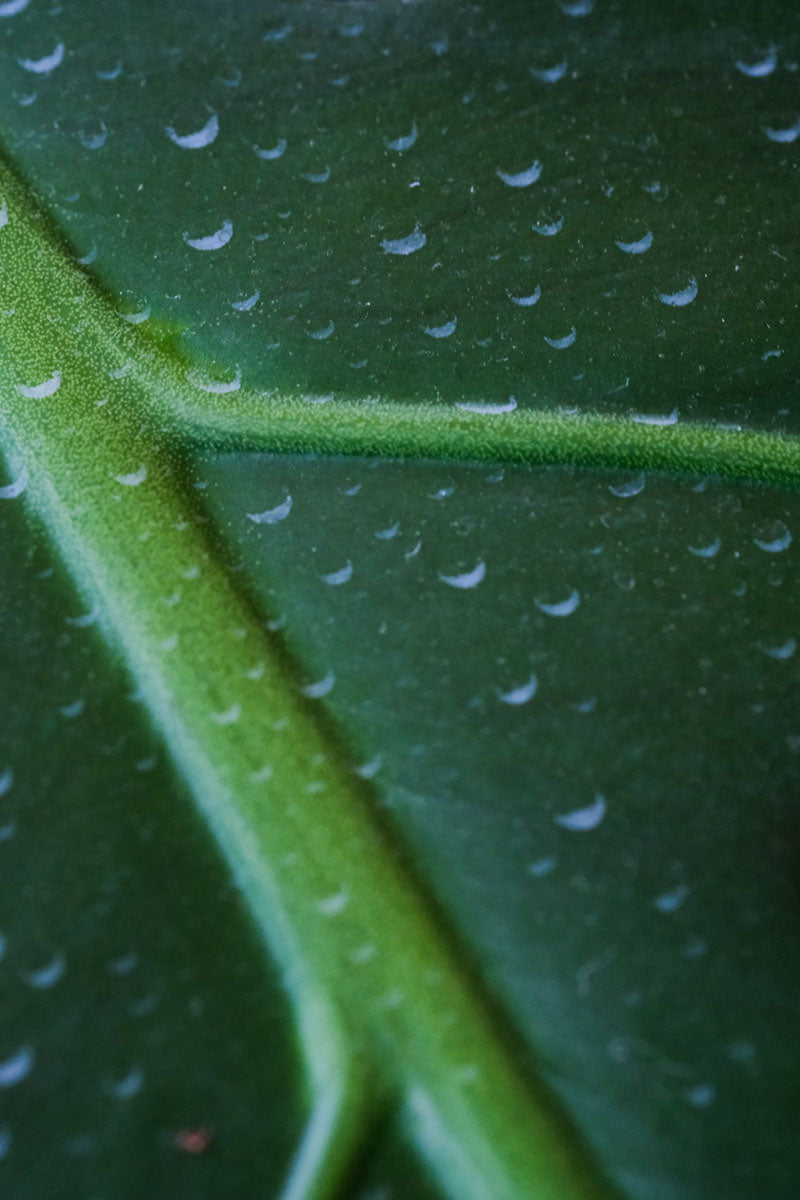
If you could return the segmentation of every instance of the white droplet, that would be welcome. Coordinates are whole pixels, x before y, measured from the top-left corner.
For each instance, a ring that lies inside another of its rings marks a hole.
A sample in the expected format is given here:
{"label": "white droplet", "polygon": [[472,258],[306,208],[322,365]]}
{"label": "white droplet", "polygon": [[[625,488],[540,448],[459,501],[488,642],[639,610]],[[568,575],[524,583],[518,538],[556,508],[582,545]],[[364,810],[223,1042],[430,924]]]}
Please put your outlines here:
{"label": "white droplet", "polygon": [[219,132],[219,121],[216,113],[207,106],[210,116],[203,126],[196,130],[187,134],[181,135],[171,126],[165,127],[165,132],[168,138],[177,146],[184,149],[194,149],[206,147],[215,140]]}
{"label": "white droplet", "polygon": [[412,127],[410,133],[391,140],[387,140],[386,144],[388,149],[400,153],[404,152],[412,147],[415,143],[418,136],[418,132],[416,122],[412,122]]}
{"label": "white droplet", "polygon": [[722,544],[721,538],[717,537],[713,542],[701,547],[687,546],[689,552],[695,556],[702,558],[711,558],[716,556],[720,549]]}
{"label": "white droplet", "polygon": [[463,411],[471,412],[486,415],[496,415],[514,412],[517,407],[517,402],[514,396],[510,396],[508,401],[495,403],[483,402],[460,402],[456,404],[457,408]]}
{"label": "white droplet", "polygon": [[312,699],[321,699],[328,695],[332,690],[335,683],[335,676],[333,672],[330,672],[321,679],[312,683],[305,685],[300,688],[300,692],[306,697]]}
{"label": "white droplet", "polygon": [[287,147],[286,139],[281,138],[272,148],[263,149],[255,145],[252,146],[253,150],[260,159],[267,161],[272,161],[278,159],[284,154]]}
{"label": "white droplet", "polygon": [[621,498],[631,498],[641,493],[646,485],[646,477],[644,471],[631,480],[617,485],[609,485],[608,490],[614,495]]}
{"label": "white droplet", "polygon": [[576,328],[573,326],[568,334],[561,337],[552,338],[545,335],[544,338],[545,342],[553,348],[560,350],[572,346],[576,339]]}
{"label": "white droplet", "polygon": [[681,906],[690,893],[689,887],[686,884],[682,883],[672,890],[657,897],[653,902],[654,907],[660,912],[665,914],[674,912]]}
{"label": "white droplet", "polygon": [[323,574],[320,577],[322,581],[330,586],[340,586],[346,583],[351,579],[353,572],[353,567],[349,560],[346,565],[332,572]]}
{"label": "white droplet", "polygon": [[34,385],[18,385],[17,389],[19,393],[27,398],[34,399],[39,399],[46,398],[54,394],[59,390],[62,380],[62,376],[60,371],[54,371],[50,377],[41,383]]}
{"label": "white droplet", "polygon": [[696,281],[693,277],[688,284],[684,288],[672,293],[658,293],[658,298],[662,304],[672,307],[685,307],[694,301],[698,293],[698,286]]}
{"label": "white droplet", "polygon": [[225,220],[220,228],[208,236],[192,237],[187,233],[183,233],[183,239],[188,246],[200,251],[213,251],[226,246],[233,236],[233,225],[231,220]]}
{"label": "white droplet", "polygon": [[569,596],[564,601],[553,603],[544,603],[539,601],[535,601],[536,605],[539,610],[547,615],[555,617],[565,617],[572,614],[576,610],[580,603],[580,595],[577,589],[573,589]]}
{"label": "white droplet", "polygon": [[770,658],[780,661],[785,661],[792,657],[796,651],[797,647],[797,642],[795,638],[789,637],[784,643],[771,647],[762,647],[763,652]]}
{"label": "white droplet", "polygon": [[242,312],[250,311],[260,299],[260,290],[256,289],[251,295],[242,300],[232,302],[231,307],[236,310]]}
{"label": "white droplet", "polygon": [[120,474],[113,477],[116,481],[124,486],[131,487],[135,487],[144,482],[147,477],[147,467],[143,464],[134,472]]}
{"label": "white droplet", "polygon": [[764,128],[764,132],[768,139],[779,144],[791,144],[795,142],[800,135],[800,120],[790,127],[778,129],[768,127]]}
{"label": "white droplet", "polygon": [[34,1050],[28,1046],[24,1046],[8,1058],[0,1062],[0,1088],[13,1086],[22,1081],[31,1073],[35,1060]]}
{"label": "white droplet", "polygon": [[22,979],[30,986],[38,990],[47,990],[54,986],[63,978],[66,968],[66,960],[62,954],[56,954],[50,962],[35,970],[20,973]]}
{"label": "white droplet", "polygon": [[778,59],[776,47],[772,45],[763,58],[752,63],[747,63],[741,60],[736,60],[735,65],[736,69],[745,76],[752,78],[762,78],[771,74],[776,68]]}
{"label": "white droplet", "polygon": [[521,171],[514,173],[509,173],[504,171],[500,168],[496,168],[496,174],[507,186],[515,188],[524,188],[530,186],[538,180],[541,174],[542,166],[540,162],[534,161],[531,166]]}
{"label": "white droplet", "polygon": [[648,231],[640,239],[630,242],[616,241],[617,247],[626,254],[636,255],[644,253],[651,248],[654,238],[653,232]]}
{"label": "white droplet", "polygon": [[321,184],[326,182],[329,180],[331,173],[331,169],[329,165],[327,165],[321,172],[311,172],[303,174],[303,178],[312,183],[317,184]]}
{"label": "white droplet", "polygon": [[335,322],[331,319],[325,327],[312,331],[307,331],[310,338],[316,341],[323,341],[328,339],[333,333],[335,329]]}
{"label": "white droplet", "polygon": [[451,587],[462,590],[466,590],[471,589],[479,585],[485,577],[486,571],[485,563],[480,559],[475,567],[470,571],[464,573],[453,575],[449,575],[439,574],[440,581]]}
{"label": "white droplet", "polygon": [[413,232],[404,237],[393,239],[383,239],[380,244],[383,250],[387,253],[399,256],[406,256],[417,251],[426,245],[427,237],[418,227]]}
{"label": "white droplet", "polygon": [[291,495],[287,494],[285,500],[276,506],[259,513],[246,513],[247,518],[257,524],[263,524],[272,525],[285,519],[291,511],[292,505],[292,500]]}
{"label": "white droplet", "polygon": [[423,329],[426,334],[435,339],[442,339],[451,336],[455,331],[457,324],[457,318],[455,317],[441,325],[435,326],[424,326]]}
{"label": "white droplet", "polygon": [[554,819],[555,823],[562,827],[571,831],[591,831],[598,827],[605,817],[607,809],[606,800],[602,794],[597,793],[592,804],[582,808],[563,814],[556,815]]}
{"label": "white droplet", "polygon": [[78,140],[83,147],[92,151],[102,148],[106,143],[108,136],[108,130],[104,122],[101,120],[98,127],[94,129],[87,129],[79,130],[77,134]]}
{"label": "white droplet", "polygon": [[563,217],[553,222],[537,222],[531,226],[533,232],[541,236],[550,237],[557,235],[563,228]]}
{"label": "white droplet", "polygon": [[24,467],[15,481],[7,485],[0,487],[0,499],[15,499],[24,491],[28,483],[28,475],[27,471]]}
{"label": "white droplet", "polygon": [[63,61],[65,50],[64,43],[59,43],[51,53],[38,59],[27,58],[18,60],[18,64],[25,70],[34,74],[45,75],[57,68]]}
{"label": "white droplet", "polygon": [[241,714],[241,709],[238,704],[234,704],[226,710],[218,712],[214,712],[210,714],[211,719],[217,724],[221,726],[228,726],[237,722]]}
{"label": "white droplet", "polygon": [[317,902],[317,908],[320,913],[327,917],[333,917],[341,913],[347,906],[349,902],[349,896],[347,892],[343,890],[322,899]]}
{"label": "white droplet", "polygon": [[144,1072],[139,1068],[133,1067],[125,1076],[118,1080],[110,1083],[106,1086],[107,1093],[116,1099],[125,1100],[132,1098],[141,1090],[144,1082]]}
{"label": "white droplet", "polygon": [[548,83],[554,83],[560,81],[566,73],[567,69],[567,60],[563,58],[560,62],[549,68],[529,68],[531,76],[541,82]]}
{"label": "white droplet", "polygon": [[663,415],[655,414],[632,414],[631,418],[634,422],[651,426],[662,427],[668,427],[677,424],[679,416],[677,408],[668,413]]}
{"label": "white droplet", "polygon": [[519,296],[508,293],[509,299],[516,305],[520,307],[531,307],[537,304],[541,296],[541,286],[537,285],[533,293],[523,296]]}
{"label": "white droplet", "polygon": [[774,523],[776,537],[763,539],[757,538],[753,539],[754,544],[762,550],[771,553],[777,553],[785,550],[792,544],[792,534],[783,522],[777,521]]}
{"label": "white droplet", "polygon": [[29,4],[31,0],[5,0],[5,2],[0,4],[0,18],[9,18],[23,11]]}
{"label": "white droplet", "polygon": [[499,699],[504,703],[511,706],[519,706],[524,704],[534,697],[538,689],[538,679],[536,675],[532,674],[526,683],[516,686],[505,692],[498,690],[497,693]]}
{"label": "white droplet", "polygon": [[191,384],[206,393],[218,395],[233,393],[240,389],[242,381],[242,370],[237,366],[234,376],[231,380],[213,380],[192,368],[186,372],[186,378]]}

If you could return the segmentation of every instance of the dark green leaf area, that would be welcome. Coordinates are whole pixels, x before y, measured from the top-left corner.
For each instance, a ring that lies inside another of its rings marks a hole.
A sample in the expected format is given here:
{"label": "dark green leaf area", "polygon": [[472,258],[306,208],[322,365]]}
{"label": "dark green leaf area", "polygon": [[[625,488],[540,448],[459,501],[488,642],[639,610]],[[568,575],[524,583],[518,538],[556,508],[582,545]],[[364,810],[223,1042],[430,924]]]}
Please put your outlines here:
{"label": "dark green leaf area", "polygon": [[798,430],[792,395],[800,378],[796,254],[798,185],[797,64],[800,51],[793,3],[643,5],[639,2],[456,4],[231,4],[218,0],[172,6],[94,1],[54,7],[34,5],[0,26],[0,133],[80,253],[142,329],[183,331],[182,350],[203,369],[216,360],[214,383],[244,383],[301,394],[506,403],[706,419]]}
{"label": "dark green leaf area", "polygon": [[104,657],[84,607],[22,522],[19,500],[0,504],[2,623],[0,663],[4,692],[0,756],[0,1013],[0,1191],[12,1200],[141,1200],[215,1200],[276,1194],[303,1123],[288,1008],[227,877],[146,723],[126,677]]}
{"label": "dark green leaf area", "polygon": [[286,459],[242,455],[202,461],[197,470],[208,504],[266,612],[303,666],[305,692],[333,714],[353,746],[353,760],[456,927],[466,951],[504,1009],[513,1036],[520,1036],[626,1193],[637,1200],[786,1199],[795,1194],[799,1157],[796,1019],[800,964],[797,916],[800,680],[797,673],[800,501],[791,493],[692,479],[569,470],[457,468],[440,464]]}

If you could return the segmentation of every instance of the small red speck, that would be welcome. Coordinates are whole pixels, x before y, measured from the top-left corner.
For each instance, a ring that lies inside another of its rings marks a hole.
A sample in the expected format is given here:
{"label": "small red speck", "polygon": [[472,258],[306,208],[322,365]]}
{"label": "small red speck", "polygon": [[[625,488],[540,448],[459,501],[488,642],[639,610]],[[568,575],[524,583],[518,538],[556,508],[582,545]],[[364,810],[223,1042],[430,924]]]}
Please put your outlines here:
{"label": "small red speck", "polygon": [[213,1139],[213,1134],[209,1128],[202,1126],[180,1130],[175,1136],[174,1143],[178,1148],[188,1153],[196,1155],[206,1152]]}

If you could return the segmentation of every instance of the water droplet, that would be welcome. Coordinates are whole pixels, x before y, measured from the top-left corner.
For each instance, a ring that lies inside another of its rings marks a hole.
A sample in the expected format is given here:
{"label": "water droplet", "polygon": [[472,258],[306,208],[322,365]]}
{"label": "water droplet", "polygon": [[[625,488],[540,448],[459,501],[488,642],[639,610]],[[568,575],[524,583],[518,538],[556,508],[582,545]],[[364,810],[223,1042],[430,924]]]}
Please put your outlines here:
{"label": "water droplet", "polygon": [[531,76],[541,82],[548,83],[554,83],[560,81],[566,73],[567,69],[567,63],[566,59],[562,59],[559,63],[547,68],[529,68]]}
{"label": "water droplet", "polygon": [[0,4],[0,18],[9,18],[16,15],[24,10],[30,2],[30,0],[5,0],[5,2]]}
{"label": "water droplet", "polygon": [[479,560],[475,567],[470,571],[464,573],[453,575],[449,575],[439,574],[440,581],[451,587],[462,590],[466,590],[471,589],[477,586],[484,580],[486,572],[485,562]]}
{"label": "water droplet", "polygon": [[186,372],[186,378],[192,385],[206,393],[218,395],[233,393],[240,389],[242,381],[242,370],[237,366],[234,376],[231,380],[213,380],[196,370],[191,369]]}
{"label": "water droplet", "polygon": [[429,336],[435,339],[441,339],[449,337],[455,332],[457,325],[457,319],[454,315],[452,319],[438,326],[423,326],[424,332]]}
{"label": "water droplet", "polygon": [[210,114],[209,118],[199,129],[183,135],[178,133],[173,126],[166,126],[164,131],[169,139],[177,146],[184,149],[196,149],[205,147],[214,142],[219,132],[219,121],[217,115],[210,107],[206,106]]}
{"label": "water droplet", "polygon": [[317,902],[317,908],[320,913],[327,917],[333,917],[339,915],[347,906],[349,902],[349,896],[346,891],[342,890],[338,892],[322,899]]}
{"label": "water droplet", "polygon": [[561,337],[552,338],[544,335],[545,342],[553,348],[559,350],[567,348],[573,345],[576,339],[576,328],[573,326],[568,334]]}
{"label": "water droplet", "polygon": [[648,231],[640,239],[630,242],[616,241],[617,247],[626,254],[636,255],[644,253],[651,248],[654,239],[652,232]]}
{"label": "water droplet", "polygon": [[81,697],[73,702],[59,707],[59,711],[61,715],[68,719],[72,719],[76,718],[82,714],[85,708],[85,702]]}
{"label": "water droplet", "polygon": [[580,595],[577,589],[573,589],[569,596],[563,601],[550,604],[538,601],[535,601],[537,607],[542,612],[550,616],[557,617],[565,617],[572,614],[576,610],[580,603]]}
{"label": "water droplet", "polygon": [[701,558],[714,558],[720,549],[722,544],[721,538],[717,537],[713,542],[701,547],[688,546],[689,553]]}
{"label": "water droplet", "polygon": [[701,1108],[705,1108],[711,1105],[716,1098],[716,1089],[714,1085],[709,1083],[701,1083],[687,1090],[685,1094],[688,1102],[694,1107]]}
{"label": "water droplet", "polygon": [[328,339],[333,333],[335,329],[335,322],[331,319],[325,327],[312,331],[308,331],[308,336],[315,341],[323,341]]}
{"label": "water droplet", "polygon": [[59,43],[51,53],[38,59],[25,58],[18,60],[18,64],[25,70],[34,74],[43,75],[49,74],[63,62],[65,50],[64,43]]}
{"label": "water droplet", "polygon": [[265,510],[259,513],[246,513],[248,519],[257,524],[263,524],[272,525],[285,519],[291,511],[292,505],[292,500],[291,495],[287,494],[285,500],[273,508]]}
{"label": "water droplet", "polygon": [[33,1049],[25,1045],[14,1054],[4,1060],[0,1061],[0,1088],[13,1086],[27,1078],[34,1066],[35,1056]]}
{"label": "water droplet", "polygon": [[220,228],[207,236],[191,237],[189,233],[183,233],[183,239],[187,245],[199,251],[213,251],[226,246],[233,236],[233,225],[231,220],[225,220]]}
{"label": "water droplet", "polygon": [[776,143],[783,144],[791,144],[795,142],[800,135],[800,118],[795,123],[795,124],[789,127],[778,129],[768,127],[764,128],[764,132],[768,139]]}
{"label": "water droplet", "polygon": [[351,579],[353,572],[353,567],[349,560],[346,565],[338,569],[328,573],[322,574],[320,577],[323,582],[330,586],[340,586],[346,583]]}
{"label": "water droplet", "polygon": [[386,253],[399,256],[405,256],[415,252],[424,247],[427,241],[426,236],[417,226],[414,231],[405,237],[393,239],[383,239],[380,244]]}
{"label": "water droplet", "polygon": [[24,467],[15,481],[7,485],[0,487],[0,499],[14,499],[21,495],[28,483],[28,475],[27,471]]}
{"label": "water droplet", "polygon": [[300,688],[300,692],[306,697],[312,699],[321,699],[328,695],[333,689],[335,682],[335,676],[333,672],[328,672],[322,679],[305,685]]}
{"label": "water droplet", "polygon": [[763,58],[751,63],[747,63],[741,60],[735,62],[736,69],[745,76],[752,78],[762,78],[771,74],[776,68],[778,60],[776,46],[771,46]]}
{"label": "water droplet", "polygon": [[374,537],[379,540],[390,540],[397,536],[400,530],[400,522],[395,522],[392,526],[375,532]]}
{"label": "water droplet", "polygon": [[327,165],[322,171],[305,173],[303,174],[303,178],[312,183],[317,184],[323,184],[329,180],[331,173],[331,169],[329,165]]}
{"label": "water droplet", "polygon": [[564,15],[576,18],[588,15],[593,11],[595,0],[562,0],[560,7]]}
{"label": "water droplet", "polygon": [[257,784],[268,782],[273,776],[273,769],[269,764],[265,764],[264,766],[250,773],[249,778],[250,782]]}
{"label": "water droplet", "polygon": [[120,1079],[107,1084],[105,1089],[107,1093],[116,1099],[127,1100],[132,1098],[141,1091],[144,1081],[144,1073],[140,1068],[134,1067],[124,1076]]}
{"label": "water droplet", "polygon": [[252,148],[259,158],[266,161],[273,161],[283,156],[287,147],[287,143],[286,139],[281,138],[275,145],[269,148],[263,149],[254,144]]}
{"label": "water droplet", "polygon": [[641,493],[645,487],[646,481],[646,477],[644,471],[625,483],[615,485],[609,485],[608,490],[614,495],[621,498],[631,498]]}
{"label": "water droplet", "polygon": [[59,390],[62,380],[62,376],[60,371],[54,371],[50,377],[41,383],[34,385],[18,385],[17,389],[20,394],[29,399],[39,399],[46,398],[54,394]]}
{"label": "water droplet", "polygon": [[108,130],[104,122],[101,119],[97,128],[86,128],[78,131],[77,136],[78,140],[83,147],[91,151],[98,150],[104,146],[108,137]]}
{"label": "water droplet", "polygon": [[527,873],[535,878],[542,878],[551,873],[554,869],[556,865],[556,859],[553,857],[545,857],[534,862],[528,865]]}
{"label": "water droplet", "polygon": [[136,487],[142,484],[147,478],[147,468],[143,463],[138,469],[132,472],[119,474],[112,477],[120,484],[127,487]]}
{"label": "water droplet", "polygon": [[541,286],[537,285],[533,293],[522,296],[513,295],[508,293],[509,299],[516,305],[522,307],[531,307],[537,304],[541,296]]}
{"label": "water droplet", "polygon": [[658,896],[653,902],[653,906],[660,912],[666,914],[676,911],[684,902],[690,893],[689,887],[685,884],[681,883],[672,890]]}
{"label": "water droplet", "polygon": [[238,704],[234,704],[226,710],[217,712],[210,713],[211,720],[221,726],[228,726],[237,722],[241,715],[241,709]]}
{"label": "water droplet", "polygon": [[664,305],[672,307],[685,307],[694,301],[698,293],[698,286],[696,281],[693,277],[684,288],[672,293],[658,293],[658,298]]}
{"label": "water droplet", "polygon": [[391,140],[387,140],[386,144],[388,149],[400,153],[404,152],[412,147],[415,143],[418,136],[417,124],[413,121],[411,131],[406,135],[400,136]]}
{"label": "water droplet", "polygon": [[759,538],[753,538],[754,544],[762,550],[771,553],[778,553],[787,549],[792,544],[792,536],[787,526],[782,521],[774,521],[770,529],[771,537]]}
{"label": "water droplet", "polygon": [[496,170],[497,175],[507,186],[515,188],[524,188],[530,186],[538,180],[541,174],[542,166],[540,162],[534,161],[531,166],[516,173],[510,173],[503,171],[499,166]]}
{"label": "water droplet", "polygon": [[526,703],[535,696],[538,689],[538,677],[533,673],[525,683],[512,688],[505,692],[498,690],[497,693],[499,699],[504,703],[511,706],[519,706]]}
{"label": "water droplet", "polygon": [[0,797],[7,795],[13,785],[14,775],[12,768],[5,768],[1,774],[0,772]]}
{"label": "water droplet", "polygon": [[555,823],[562,827],[571,831],[591,831],[598,827],[605,817],[607,810],[606,798],[598,792],[592,804],[564,814],[559,814],[554,817]]}
{"label": "water droplet", "polygon": [[95,72],[96,76],[99,80],[107,82],[116,80],[122,73],[122,64],[119,60],[113,68],[106,70],[98,70]]}
{"label": "water droplet", "polygon": [[46,990],[56,985],[64,976],[66,969],[66,960],[62,954],[56,954],[49,962],[37,969],[26,972],[20,972],[20,977],[30,986],[38,990]]}
{"label": "water droplet", "polygon": [[456,406],[459,410],[486,415],[496,415],[514,412],[517,407],[517,402],[514,396],[510,396],[508,401],[496,403],[480,402],[459,402]]}
{"label": "water droplet", "polygon": [[383,756],[378,753],[373,759],[358,765],[354,769],[355,773],[360,777],[368,780],[374,778],[380,770],[383,764]]}
{"label": "water droplet", "polygon": [[559,217],[556,221],[548,222],[537,222],[531,226],[532,231],[536,233],[540,236],[549,237],[556,236],[563,228],[563,217]]}
{"label": "water droplet", "polygon": [[256,289],[251,295],[242,300],[232,302],[231,307],[236,310],[242,312],[250,311],[260,299],[260,290]]}
{"label": "water droplet", "polygon": [[779,661],[783,661],[787,660],[793,656],[797,648],[797,642],[795,638],[789,637],[784,643],[771,647],[762,646],[761,648],[766,655],[771,658]]}
{"label": "water droplet", "polygon": [[[631,418],[634,422],[651,426],[662,427],[668,427],[677,424],[679,415],[677,408],[668,413],[663,415],[655,414],[632,414]],[[630,382],[627,379],[625,387]]]}

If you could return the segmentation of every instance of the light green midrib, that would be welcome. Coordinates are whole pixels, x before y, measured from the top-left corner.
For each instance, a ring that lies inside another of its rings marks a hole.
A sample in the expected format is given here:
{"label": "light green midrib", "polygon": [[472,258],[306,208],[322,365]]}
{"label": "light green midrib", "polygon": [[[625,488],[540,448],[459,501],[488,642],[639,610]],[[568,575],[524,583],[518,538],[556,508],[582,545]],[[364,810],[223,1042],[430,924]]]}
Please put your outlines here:
{"label": "light green midrib", "polygon": [[[296,1200],[333,1194],[364,1131],[368,1101],[404,1107],[411,1135],[447,1194],[459,1200],[596,1200],[608,1192],[544,1090],[521,1073],[424,900],[399,865],[359,781],[324,736],[252,613],[208,548],[174,469],[175,445],[164,447],[163,423],[185,387],[166,358],[148,353],[51,238],[31,199],[9,170],[0,166],[0,201],[8,203],[9,222],[1,229],[0,309],[6,314],[0,323],[0,436],[9,468],[29,474],[24,499],[38,513],[88,604],[100,606],[100,629],[126,662],[177,765],[216,837],[266,944],[282,966],[311,1070],[314,1099],[337,1105],[320,1169],[310,1165],[307,1183],[286,1192]],[[58,370],[61,383],[51,396],[25,397],[18,388],[38,384]],[[111,375],[134,357],[137,368],[114,380]],[[267,762],[273,771],[270,781],[252,778]],[[178,589],[178,604],[165,602]]]}

